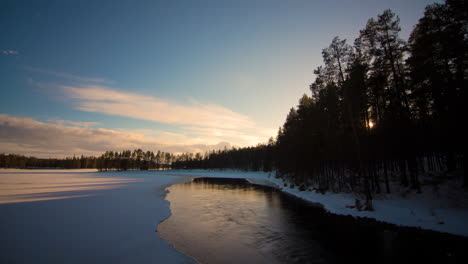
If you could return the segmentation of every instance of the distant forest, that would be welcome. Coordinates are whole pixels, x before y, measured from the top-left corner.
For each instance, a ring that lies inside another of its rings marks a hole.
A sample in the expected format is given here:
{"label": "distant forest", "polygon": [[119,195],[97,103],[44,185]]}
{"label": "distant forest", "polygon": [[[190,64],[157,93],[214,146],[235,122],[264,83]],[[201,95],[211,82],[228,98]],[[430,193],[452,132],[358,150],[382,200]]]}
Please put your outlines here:
{"label": "distant forest", "polygon": [[156,154],[151,151],[144,151],[140,149],[137,149],[132,151],[126,150],[120,152],[116,151],[107,151],[99,157],[91,156],[70,157],[62,159],[58,158],[45,158],[27,157],[22,155],[10,154],[0,154],[0,168],[18,168],[22,169],[31,168],[53,168],[76,169],[90,169],[95,168],[101,171],[106,170],[138,170],[161,169],[166,169],[171,167],[171,163],[177,160],[176,156],[173,153],[157,151]]}
{"label": "distant forest", "polygon": [[323,64],[314,70],[315,80],[310,86],[311,95],[304,94],[300,100],[298,106],[291,109],[276,138],[271,138],[269,142],[255,147],[227,149],[205,153],[175,155],[162,152],[153,153],[140,150],[117,152],[109,151],[99,157],[85,157],[62,159],[37,159],[20,156],[0,154],[0,167],[47,167],[117,169],[191,168],[210,169],[230,168],[248,170],[276,171],[277,175],[302,188],[312,186],[319,190],[349,191],[361,193],[370,201],[374,193],[391,192],[389,181],[397,181],[402,185],[419,190],[421,185],[420,175],[430,173],[434,175],[458,175],[463,178],[464,185],[468,188],[468,178],[464,172],[465,156],[465,129],[466,115],[463,109],[468,71],[468,13],[467,0],[448,0],[443,4],[436,3],[427,6],[423,16],[413,30],[407,42],[400,38],[399,18],[390,10],[386,10],[375,18],[370,18],[352,44],[335,36],[330,45],[322,50]]}

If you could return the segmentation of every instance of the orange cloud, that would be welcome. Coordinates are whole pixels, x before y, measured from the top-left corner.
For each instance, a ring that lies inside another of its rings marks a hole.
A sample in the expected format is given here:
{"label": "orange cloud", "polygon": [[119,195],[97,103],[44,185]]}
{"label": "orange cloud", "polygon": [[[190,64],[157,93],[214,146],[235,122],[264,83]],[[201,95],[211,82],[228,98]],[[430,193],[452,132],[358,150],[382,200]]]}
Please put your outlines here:
{"label": "orange cloud", "polygon": [[87,127],[85,128],[96,126],[102,124],[98,122],[77,122],[68,120],[56,119],[50,119],[46,121],[62,126],[70,126],[83,127]]}
{"label": "orange cloud", "polygon": [[158,150],[176,153],[185,152],[202,152],[215,149],[221,149],[225,147],[231,147],[229,143],[224,142],[216,144],[199,144],[195,141],[190,142],[186,135],[173,133],[161,132],[152,132],[156,135],[148,135],[142,132],[129,132],[98,128],[80,127],[46,123],[37,121],[30,118],[19,118],[6,115],[0,113],[0,151],[4,153],[13,153],[43,157],[63,157],[75,154],[80,155],[99,155],[108,150],[117,150],[141,148],[154,151]]}
{"label": "orange cloud", "polygon": [[254,122],[248,117],[218,105],[212,104],[204,104],[193,100],[184,103],[167,100],[145,95],[120,91],[105,86],[87,85],[82,87],[62,86],[61,87],[69,97],[77,100],[77,109],[89,112],[95,112],[157,122],[172,124],[190,125],[215,128],[238,130],[255,127]]}

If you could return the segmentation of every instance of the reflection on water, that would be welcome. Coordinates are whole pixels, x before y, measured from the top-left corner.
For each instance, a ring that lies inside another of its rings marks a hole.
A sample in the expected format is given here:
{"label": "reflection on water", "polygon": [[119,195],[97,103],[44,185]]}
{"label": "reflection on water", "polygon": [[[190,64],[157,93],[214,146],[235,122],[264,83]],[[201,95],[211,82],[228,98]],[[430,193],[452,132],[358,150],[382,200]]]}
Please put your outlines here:
{"label": "reflection on water", "polygon": [[298,228],[294,214],[285,210],[283,196],[273,189],[252,185],[242,180],[233,180],[205,179],[201,178],[189,183],[176,185],[169,188],[169,193],[167,197],[171,204],[172,216],[157,227],[162,237],[168,239],[178,249],[204,263],[271,263],[292,260],[299,262],[305,259],[320,263],[327,259],[327,252],[319,244],[312,241],[305,241],[308,234]]}
{"label": "reflection on water", "polygon": [[158,226],[158,233],[182,252],[195,258],[202,263],[348,263],[352,261],[363,263],[394,263],[400,261],[438,260],[447,263],[455,263],[467,257],[464,249],[467,245],[467,239],[433,232],[407,228],[402,228],[366,219],[355,219],[351,217],[328,214],[322,209],[273,189],[261,186],[252,185],[243,180],[233,179],[199,178],[192,182],[171,186],[166,199],[170,202],[172,216]]}

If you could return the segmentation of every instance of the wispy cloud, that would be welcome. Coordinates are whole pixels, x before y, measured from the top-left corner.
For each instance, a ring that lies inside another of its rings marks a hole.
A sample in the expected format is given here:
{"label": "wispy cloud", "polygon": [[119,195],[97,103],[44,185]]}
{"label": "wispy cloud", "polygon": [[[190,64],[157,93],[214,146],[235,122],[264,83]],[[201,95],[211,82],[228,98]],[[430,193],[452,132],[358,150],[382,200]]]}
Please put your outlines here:
{"label": "wispy cloud", "polygon": [[75,121],[65,120],[53,118],[54,119],[49,119],[46,121],[62,126],[68,126],[83,127],[87,128],[96,126],[102,124],[98,122],[91,122]]}
{"label": "wispy cloud", "polygon": [[[111,87],[100,85],[83,84],[79,86],[75,85],[61,85],[42,83],[32,83],[44,89],[54,89],[53,94],[63,100],[71,101],[74,108],[81,111],[106,114],[113,116],[119,116],[171,125],[171,131],[153,131],[136,128],[131,130],[115,129],[121,132],[142,135],[152,138],[155,143],[162,144],[177,145],[177,151],[181,150],[180,146],[184,145],[183,149],[196,151],[201,148],[191,148],[187,146],[202,145],[213,145],[219,142],[227,142],[236,146],[250,146],[267,141],[270,136],[274,135],[275,131],[261,126],[249,117],[219,105],[211,103],[203,103],[192,99],[181,101],[170,100],[148,95],[123,91]],[[47,121],[62,126],[71,126],[85,128],[98,127],[100,123],[90,122],[78,122],[54,118]]]}
{"label": "wispy cloud", "polygon": [[4,54],[5,55],[16,55],[20,53],[16,50],[1,50],[0,53]]}
{"label": "wispy cloud", "polygon": [[273,135],[269,130],[264,130],[256,128],[232,129],[227,129],[212,127],[186,126],[188,127],[183,127],[184,131],[188,134],[200,138],[209,138],[214,141],[225,141],[232,142],[237,145],[242,146],[254,145],[258,143],[266,142],[269,137]]}
{"label": "wispy cloud", "polygon": [[[248,146],[267,141],[270,136],[274,135],[271,129],[262,128],[247,116],[233,111],[222,106],[210,103],[202,103],[195,100],[177,101],[169,100],[141,94],[121,91],[113,88],[99,85],[67,86],[59,86],[67,97],[75,101],[75,109],[88,112],[93,112],[116,116],[120,116],[174,125],[178,126],[183,132],[176,135],[180,140],[176,142],[211,144],[222,141],[228,142],[240,146]],[[164,138],[164,143],[169,138],[175,138],[174,133],[164,132],[158,132],[158,138]]]}
{"label": "wispy cloud", "polygon": [[179,140],[187,136],[174,133],[161,138],[157,136],[149,136],[141,132],[125,132],[107,129],[71,126],[66,126],[59,124],[53,124],[41,122],[30,118],[21,118],[0,114],[0,151],[4,153],[15,153],[40,157],[61,157],[73,155],[73,154],[98,155],[107,150],[116,150],[140,148],[154,151],[159,150],[177,153],[182,152],[202,152],[215,149],[221,149],[225,147],[230,147],[230,143],[222,142],[215,144],[179,144],[161,143],[163,139],[168,143],[170,139]]}
{"label": "wispy cloud", "polygon": [[207,103],[203,103],[193,100],[185,102],[177,102],[145,95],[120,91],[109,87],[93,85],[87,85],[82,87],[62,86],[61,87],[69,97],[76,100],[76,109],[89,112],[94,112],[127,117],[170,124],[189,125],[204,127],[236,130],[255,127],[254,122],[248,117],[218,105]]}
{"label": "wispy cloud", "polygon": [[77,81],[91,83],[112,83],[111,81],[104,78],[100,78],[86,77],[68,73],[50,70],[48,69],[38,68],[26,66],[21,68],[24,70],[28,70],[27,71],[45,74],[61,78],[74,80]]}

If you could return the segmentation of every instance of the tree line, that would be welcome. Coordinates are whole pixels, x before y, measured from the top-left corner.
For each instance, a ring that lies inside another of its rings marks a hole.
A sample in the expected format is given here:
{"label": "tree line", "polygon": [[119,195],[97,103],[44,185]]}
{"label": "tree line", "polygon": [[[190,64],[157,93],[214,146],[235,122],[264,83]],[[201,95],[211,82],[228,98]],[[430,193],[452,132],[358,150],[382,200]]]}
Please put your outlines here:
{"label": "tree line", "polygon": [[275,142],[271,138],[267,144],[259,144],[254,147],[236,148],[213,151],[204,154],[200,153],[193,154],[191,153],[186,153],[181,155],[172,163],[171,167],[175,169],[235,169],[249,171],[272,171],[274,168],[274,156]]}
{"label": "tree line", "polygon": [[13,154],[4,154],[0,153],[0,168],[14,168],[23,169],[46,168],[81,169],[97,169],[101,171],[112,170],[139,170],[162,169],[222,169],[226,168],[257,171],[259,170],[270,171],[273,169],[273,153],[274,143],[271,139],[268,144],[260,144],[256,147],[236,148],[220,150],[214,150],[203,153],[187,153],[175,154],[168,152],[154,151],[143,151],[142,149],[117,151],[107,151],[99,156],[86,156],[59,158],[42,158]]}
{"label": "tree line", "polygon": [[137,170],[160,169],[170,168],[171,163],[177,159],[177,156],[171,153],[167,152],[158,151],[155,153],[151,151],[144,151],[141,149],[134,150],[124,150],[120,152],[116,151],[107,151],[99,157],[92,156],[68,157],[63,159],[57,158],[45,158],[27,157],[22,155],[12,154],[0,154],[0,168],[18,168],[22,169],[31,168],[53,168],[76,169],[94,168],[101,171],[108,170]]}

